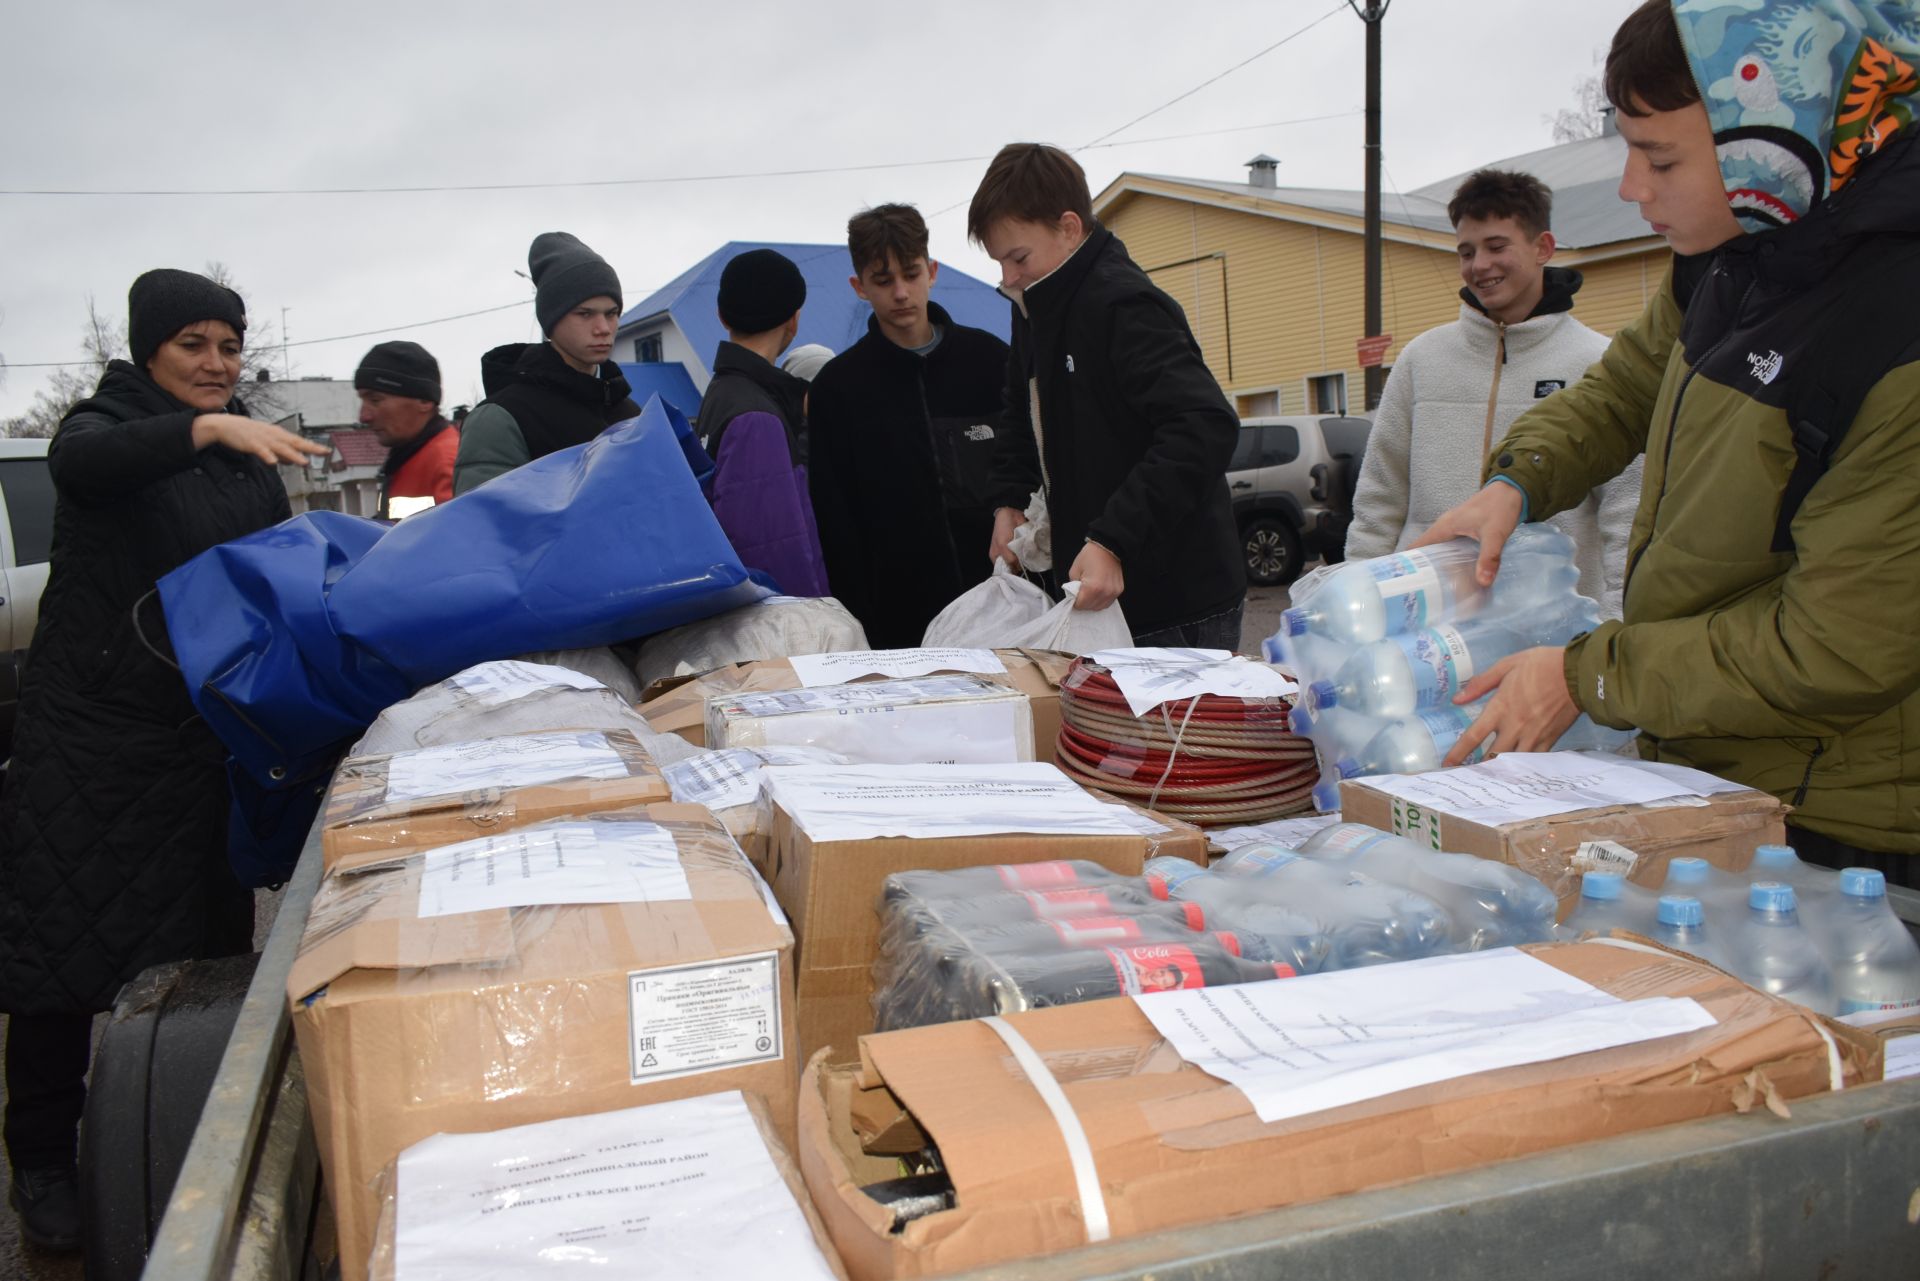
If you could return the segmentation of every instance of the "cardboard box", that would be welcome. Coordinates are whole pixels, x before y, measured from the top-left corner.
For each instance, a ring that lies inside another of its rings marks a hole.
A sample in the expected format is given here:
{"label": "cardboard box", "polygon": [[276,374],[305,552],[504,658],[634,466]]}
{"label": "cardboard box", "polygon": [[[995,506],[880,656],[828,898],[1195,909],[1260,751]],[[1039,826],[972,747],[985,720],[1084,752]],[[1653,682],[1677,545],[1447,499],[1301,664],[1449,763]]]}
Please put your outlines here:
{"label": "cardboard box", "polygon": [[1616,855],[1597,867],[1624,872],[1633,884],[1657,889],[1665,880],[1668,861],[1677,857],[1698,857],[1726,871],[1744,871],[1757,844],[1784,842],[1787,807],[1769,793],[1748,789],[1724,792],[1690,802],[1610,806],[1495,825],[1477,822],[1395,798],[1359,779],[1341,782],[1342,819],[1404,835],[1430,848],[1471,854],[1517,866],[1546,884],[1560,899],[1563,920],[1580,898],[1580,868],[1575,861],[1584,843],[1606,841],[1632,852],[1631,863]]}
{"label": "cardboard box", "polygon": [[[677,734],[697,746],[706,746],[706,702],[711,695],[735,692],[799,689],[799,681],[787,659],[731,665],[697,677],[680,677],[656,682],[644,692],[641,713],[656,730]],[[1060,726],[1059,687],[1072,663],[1073,655],[1040,650],[1007,649],[994,651],[1008,669],[1004,675],[990,675],[986,679],[1008,684],[1028,695],[1032,711],[1036,757],[1051,761]]]}
{"label": "cardboard box", "polygon": [[[396,853],[456,843],[545,821],[671,800],[671,791],[650,754],[630,730],[610,730],[512,735],[414,751],[346,759],[338,769],[322,813],[322,865],[329,870],[380,861]],[[435,776],[448,779],[443,789],[433,792]],[[442,774],[439,764],[451,759],[454,765]],[[576,752],[568,743],[585,744]],[[513,778],[542,780],[514,783]],[[548,744],[563,751],[547,753]]]}
{"label": "cardboard box", "polygon": [[1008,685],[971,674],[951,674],[781,691],[733,692],[708,698],[706,742],[715,748],[810,747],[836,752],[854,761],[880,763],[998,763],[1035,760],[1035,739],[1029,699]]}
{"label": "cardboard box", "polygon": [[[797,816],[770,793],[767,862],[761,867],[793,925],[798,946],[797,985],[802,1062],[820,1049],[831,1047],[833,1062],[850,1061],[857,1053],[857,1038],[873,1029],[874,963],[879,953],[880,916],[877,910],[886,878],[895,872],[1085,859],[1124,875],[1138,875],[1149,858],[1167,855],[1205,864],[1205,837],[1198,829],[1104,796],[1097,799],[1158,823],[1164,829],[1156,833],[1004,833],[995,835],[898,837],[851,840],[818,840],[808,834],[805,815]],[[1054,767],[1041,764],[1024,768],[1049,772],[1066,781]]]}
{"label": "cardboard box", "polygon": [[[1331,1197],[1699,1117],[1773,1106],[1830,1088],[1828,1035],[1838,1048],[1848,1084],[1878,1078],[1879,1058],[1875,1042],[1674,953],[1587,943],[1529,947],[1538,958],[1618,996],[1692,996],[1718,1020],[1701,1031],[1446,1081],[1272,1123],[1263,1123],[1244,1093],[1178,1058],[1131,999],[1107,1000],[1006,1016],[1053,1073],[1087,1136],[1113,1236],[1123,1238]],[[855,1281],[924,1276],[1007,1263],[1085,1244],[1085,1225],[1072,1164],[1054,1116],[1000,1038],[983,1022],[971,1021],[869,1036],[857,1068],[811,1061],[801,1086],[799,1156],[808,1187]],[[895,1234],[887,1211],[859,1188],[897,1173],[897,1156],[935,1144],[957,1192],[956,1208],[908,1222]]]}
{"label": "cardboard box", "polygon": [[789,1139],[797,1070],[792,936],[738,847],[705,809],[668,804],[601,816],[655,823],[670,833],[689,897],[655,901],[493,909],[421,917],[423,883],[439,886],[433,850],[328,873],[317,894],[287,986],[321,1161],[338,1226],[346,1281],[364,1276],[378,1206],[372,1180],[401,1150],[436,1133],[488,1130],[730,1089],[759,1094]]}
{"label": "cardboard box", "polygon": [[763,1276],[770,1266],[794,1281],[846,1281],[846,1275],[793,1160],[758,1096],[730,1092],[513,1128],[483,1135],[442,1136],[404,1152],[381,1178],[381,1208],[370,1272],[375,1281],[398,1281],[398,1225],[410,1228],[409,1259],[454,1276],[473,1269],[494,1277],[552,1271],[555,1250],[566,1250],[574,1270],[620,1276],[724,1277],[747,1265]]}

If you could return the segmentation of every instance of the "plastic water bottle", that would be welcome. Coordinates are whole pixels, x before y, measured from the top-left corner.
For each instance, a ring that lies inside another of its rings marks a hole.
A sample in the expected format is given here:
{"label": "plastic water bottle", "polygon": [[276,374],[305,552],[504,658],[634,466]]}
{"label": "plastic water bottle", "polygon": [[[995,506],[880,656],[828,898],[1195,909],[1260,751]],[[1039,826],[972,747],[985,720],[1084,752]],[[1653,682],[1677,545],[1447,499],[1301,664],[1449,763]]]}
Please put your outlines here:
{"label": "plastic water bottle", "polygon": [[[1446,909],[1453,921],[1452,942],[1463,951],[1547,940],[1557,911],[1557,897],[1541,882],[1515,867],[1465,854],[1427,850],[1402,836],[1381,832],[1356,824],[1341,823],[1322,829],[1305,842],[1299,853],[1315,860],[1339,863],[1386,882],[1424,894]],[[1231,855],[1220,869],[1230,874]]]}
{"label": "plastic water bottle", "polygon": [[1568,929],[1580,933],[1588,931],[1604,932],[1617,929],[1646,933],[1654,923],[1654,898],[1643,888],[1628,884],[1622,874],[1590,871],[1583,874],[1580,901],[1565,923]]}
{"label": "plastic water bottle", "polygon": [[1794,886],[1782,882],[1761,880],[1749,886],[1749,912],[1736,931],[1728,951],[1732,971],[1745,982],[1758,989],[1824,1013],[1834,1013],[1833,979],[1830,968],[1814,938],[1800,923]]}
{"label": "plastic water bottle", "polygon": [[1690,895],[1666,894],[1657,899],[1656,924],[1651,937],[1669,947],[1686,952],[1722,969],[1730,969],[1727,959],[1707,929],[1705,907],[1700,899]]}
{"label": "plastic water bottle", "polygon": [[[1414,774],[1438,769],[1460,736],[1475,722],[1485,703],[1462,707],[1444,706],[1421,711],[1415,715],[1388,723],[1352,755],[1336,756],[1333,771],[1342,779],[1391,773]],[[1467,764],[1477,761],[1484,756],[1484,745],[1468,756]]]}
{"label": "plastic water bottle", "polygon": [[1781,844],[1763,844],[1756,846],[1753,858],[1745,873],[1748,884],[1769,880],[1792,885],[1795,889],[1801,906],[1810,909],[1833,893],[1834,879],[1830,871],[1811,865],[1800,859],[1792,846]]}
{"label": "plastic water bottle", "polygon": [[1480,619],[1458,625],[1442,624],[1386,638],[1357,650],[1332,678],[1311,682],[1304,701],[1314,710],[1341,707],[1380,717],[1401,718],[1420,710],[1448,706],[1468,681],[1500,660],[1529,647],[1532,641],[1500,620]]}
{"label": "plastic water bottle", "polygon": [[1688,896],[1699,900],[1706,914],[1722,929],[1730,930],[1747,911],[1747,883],[1744,877],[1717,869],[1703,858],[1681,857],[1670,860],[1660,894]]}
{"label": "plastic water bottle", "polygon": [[1267,907],[1280,907],[1309,918],[1332,943],[1325,969],[1339,969],[1418,958],[1446,950],[1452,923],[1444,910],[1429,897],[1380,882],[1364,874],[1309,861],[1276,846],[1247,846],[1236,852],[1231,869],[1218,873],[1191,874],[1192,865],[1173,858],[1154,858],[1146,866],[1147,884],[1157,896],[1200,905],[1211,928],[1267,935],[1275,933],[1260,914]]}
{"label": "plastic water bottle", "polygon": [[1839,874],[1839,893],[1828,906],[1825,934],[1833,974],[1837,1012],[1843,1015],[1869,1010],[1920,1006],[1920,947],[1886,900],[1885,874],[1873,869],[1849,868]]}

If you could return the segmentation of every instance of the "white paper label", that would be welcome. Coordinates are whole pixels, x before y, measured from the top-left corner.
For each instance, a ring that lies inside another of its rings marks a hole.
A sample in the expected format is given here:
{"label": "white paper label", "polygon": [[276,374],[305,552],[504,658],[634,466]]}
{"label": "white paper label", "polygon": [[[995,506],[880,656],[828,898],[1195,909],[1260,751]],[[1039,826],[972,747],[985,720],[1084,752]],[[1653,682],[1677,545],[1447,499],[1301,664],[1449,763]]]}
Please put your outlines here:
{"label": "white paper label", "polygon": [[1013,690],[968,676],[953,676],[911,680],[898,680],[862,685],[838,685],[804,689],[718,696],[728,718],[766,718],[825,711],[837,712],[922,703],[1013,695]]}
{"label": "white paper label", "polygon": [[780,1059],[783,1054],[778,953],[764,953],[690,965],[630,972],[629,979],[632,1084],[639,1084]]}
{"label": "white paper label", "polygon": [[1138,996],[1137,1005],[1183,1058],[1245,1093],[1262,1121],[1270,1123],[1454,1078],[1699,1030],[1716,1021],[1694,1000],[1659,997],[1627,1002],[1511,948],[1272,981]]}
{"label": "white paper label", "polygon": [[942,837],[1026,833],[1049,834],[1139,834],[1151,821],[1119,805],[1100,800],[1071,781],[1051,763],[935,766],[873,765],[825,769],[768,769],[767,792],[814,841],[859,840],[889,837]]}
{"label": "white paper label", "polygon": [[763,768],[768,765],[823,765],[850,762],[840,754],[816,748],[772,746],[751,748],[733,748],[704,753],[669,766],[663,771],[676,802],[704,805],[717,811],[756,802],[760,794]]}
{"label": "white paper label", "polygon": [[775,1165],[740,1092],[727,1092],[477,1134],[439,1134],[405,1150],[398,1159],[394,1268],[399,1281],[500,1281],[553,1274],[669,1278],[725,1277],[733,1281],[829,1281],[835,1275],[820,1252],[805,1216]]}
{"label": "white paper label", "polygon": [[1031,711],[1023,698],[984,701],[925,703],[907,706],[858,708],[807,715],[779,716],[728,725],[729,742],[823,750],[863,763],[986,764],[1020,761],[1031,757]]}
{"label": "white paper label", "polygon": [[1252,844],[1272,844],[1295,850],[1321,830],[1341,821],[1339,813],[1335,813],[1278,820],[1258,825],[1215,830],[1208,833],[1209,842],[1228,852]]}
{"label": "white paper label", "polygon": [[868,676],[877,675],[893,678],[915,677],[937,672],[1001,674],[1007,670],[1003,662],[989,649],[961,648],[914,648],[910,649],[853,651],[810,655],[793,655],[788,660],[803,687],[837,686]]}
{"label": "white paper label", "polygon": [[548,689],[602,690],[608,688],[601,682],[569,668],[514,660],[504,660],[481,664],[463,671],[450,678],[449,683],[469,694],[480,706],[499,706],[524,696]]}
{"label": "white paper label", "polygon": [[1688,782],[1640,768],[1612,755],[1569,752],[1550,753],[1507,753],[1477,764],[1416,775],[1378,775],[1363,780],[1370,788],[1454,818],[1490,825],[1592,809],[1644,803],[1695,793]]}
{"label": "white paper label", "polygon": [[1883,1053],[1883,1080],[1891,1080],[1920,1076],[1920,1033],[1891,1038],[1885,1042]]}
{"label": "white paper label", "polygon": [[691,895],[673,836],[651,821],[546,824],[429,850],[423,856],[418,915],[423,918],[524,906],[687,900]]}
{"label": "white paper label", "polygon": [[386,801],[393,802],[457,795],[471,790],[533,786],[570,779],[609,779],[629,777],[629,766],[601,732],[532,734],[473,741],[395,753],[389,759]]}
{"label": "white paper label", "polygon": [[1255,699],[1277,698],[1298,691],[1296,683],[1272,667],[1220,649],[1147,647],[1099,651],[1086,657],[1107,668],[1127,701],[1130,710],[1136,718],[1166,703],[1208,694]]}
{"label": "white paper label", "polygon": [[1572,863],[1572,869],[1582,872],[1607,872],[1629,877],[1640,859],[1637,852],[1614,841],[1601,840],[1580,843]]}

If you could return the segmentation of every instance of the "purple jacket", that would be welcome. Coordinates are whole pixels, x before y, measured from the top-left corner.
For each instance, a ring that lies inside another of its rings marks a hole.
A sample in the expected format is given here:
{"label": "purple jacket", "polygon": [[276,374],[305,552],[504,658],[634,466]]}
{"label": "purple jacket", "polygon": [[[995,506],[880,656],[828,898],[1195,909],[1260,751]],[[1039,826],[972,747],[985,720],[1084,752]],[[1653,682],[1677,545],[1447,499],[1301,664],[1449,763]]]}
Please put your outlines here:
{"label": "purple jacket", "polygon": [[752,411],[733,418],[722,436],[709,493],[715,514],[745,567],[768,573],[787,596],[829,596],[830,592],[804,466],[793,463],[785,426],[776,415]]}

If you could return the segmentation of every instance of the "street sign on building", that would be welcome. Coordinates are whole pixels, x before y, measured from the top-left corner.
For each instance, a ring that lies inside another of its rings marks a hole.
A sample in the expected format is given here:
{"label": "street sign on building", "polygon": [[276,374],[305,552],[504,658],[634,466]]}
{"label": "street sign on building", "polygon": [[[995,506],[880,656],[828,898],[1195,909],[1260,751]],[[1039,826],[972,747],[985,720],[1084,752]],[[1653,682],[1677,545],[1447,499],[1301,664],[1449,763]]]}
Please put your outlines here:
{"label": "street sign on building", "polygon": [[1377,367],[1383,364],[1385,355],[1393,340],[1391,334],[1358,338],[1357,343],[1358,363],[1361,368]]}

